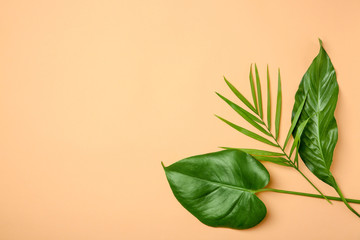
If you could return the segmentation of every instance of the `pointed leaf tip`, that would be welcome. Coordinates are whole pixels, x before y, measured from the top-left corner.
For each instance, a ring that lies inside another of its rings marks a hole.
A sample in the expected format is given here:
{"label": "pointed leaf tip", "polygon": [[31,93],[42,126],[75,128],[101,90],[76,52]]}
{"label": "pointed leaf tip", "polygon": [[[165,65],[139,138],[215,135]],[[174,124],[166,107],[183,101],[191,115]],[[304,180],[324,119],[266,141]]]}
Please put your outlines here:
{"label": "pointed leaf tip", "polygon": [[321,39],[319,38],[318,38],[321,48],[323,44],[323,43]]}
{"label": "pointed leaf tip", "polygon": [[166,168],[163,162],[161,160],[161,164],[163,168]]}

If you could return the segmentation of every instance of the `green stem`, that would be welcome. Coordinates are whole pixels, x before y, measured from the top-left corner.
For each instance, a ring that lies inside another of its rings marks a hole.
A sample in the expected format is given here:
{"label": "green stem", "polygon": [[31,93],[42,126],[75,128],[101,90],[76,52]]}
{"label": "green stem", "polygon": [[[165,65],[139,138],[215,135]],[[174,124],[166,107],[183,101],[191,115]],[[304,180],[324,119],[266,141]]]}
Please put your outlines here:
{"label": "green stem", "polygon": [[[259,192],[268,191],[280,193],[296,195],[311,197],[316,198],[323,198],[323,196],[322,195],[307,193],[292,191],[283,190],[270,188],[266,188],[255,191],[255,193]],[[354,199],[342,198],[331,196],[326,196],[327,199],[338,201],[344,201],[352,203],[360,204],[360,200]]]}
{"label": "green stem", "polygon": [[326,196],[312,183],[299,169],[295,167],[295,168],[308,182],[319,192],[321,196],[325,199],[331,204],[332,204],[327,196]]}
{"label": "green stem", "polygon": [[277,140],[273,135],[267,125],[261,120],[263,125],[266,127],[269,133],[277,145],[281,150],[293,168],[299,172],[314,188],[322,197],[323,198],[329,203],[332,204],[328,198],[312,183],[310,179],[307,178],[301,170],[297,167],[296,166],[293,161],[291,161],[290,155],[289,157],[282,146],[281,148],[281,146]]}
{"label": "green stem", "polygon": [[356,215],[359,217],[360,217],[360,214],[353,209],[348,203],[348,202],[352,202],[348,200],[350,199],[346,199],[343,195],[334,178],[335,188],[335,189],[339,195],[341,199],[350,211],[351,211]]}

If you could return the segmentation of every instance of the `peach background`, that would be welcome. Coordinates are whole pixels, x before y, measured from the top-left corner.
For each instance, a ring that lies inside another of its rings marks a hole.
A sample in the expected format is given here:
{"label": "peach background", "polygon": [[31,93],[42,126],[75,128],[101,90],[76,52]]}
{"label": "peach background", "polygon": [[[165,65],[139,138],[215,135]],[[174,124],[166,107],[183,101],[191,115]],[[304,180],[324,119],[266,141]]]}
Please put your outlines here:
{"label": "peach background", "polygon": [[[283,140],[290,123],[290,115],[296,90],[302,76],[319,49],[317,37],[321,37],[337,71],[340,93],[336,115],[339,126],[339,138],[332,169],[346,196],[360,199],[360,163],[358,153],[360,138],[359,109],[360,1],[165,1],[87,1],[83,0],[53,1],[14,1],[0,1],[0,200],[0,240],[121,239],[192,240],[247,239],[360,239],[360,220],[340,203],[335,202],[332,206],[321,200],[273,193],[261,193],[261,197],[268,207],[268,216],[258,227],[243,231],[211,228],[203,225],[180,206],[173,196],[164,175],[160,161],[168,165],[184,157],[218,150],[217,146],[262,147],[264,146],[235,132],[212,115],[216,113],[242,124],[244,123],[213,93],[218,91],[234,99],[222,80],[224,74],[249,97],[248,70],[250,63],[257,62],[265,85],[265,69],[268,62],[273,80],[272,91],[274,97],[276,90],[276,68],[282,68],[283,90],[283,111],[281,139]],[[271,187],[309,192],[314,190],[293,170],[266,163],[272,176]],[[304,170],[325,193],[334,194],[333,190],[318,181]],[[359,212],[360,206],[354,206]]]}

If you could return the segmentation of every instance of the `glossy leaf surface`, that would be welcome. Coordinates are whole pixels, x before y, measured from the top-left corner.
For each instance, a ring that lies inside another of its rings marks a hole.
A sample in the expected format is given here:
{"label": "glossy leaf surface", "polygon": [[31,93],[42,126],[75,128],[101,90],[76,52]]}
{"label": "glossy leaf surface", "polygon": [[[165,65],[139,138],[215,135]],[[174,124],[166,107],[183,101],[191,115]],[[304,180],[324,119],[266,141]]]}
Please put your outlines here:
{"label": "glossy leaf surface", "polygon": [[262,164],[248,154],[237,150],[226,150],[218,152],[195,156],[184,159],[164,168],[170,186],[176,198],[186,209],[203,223],[213,227],[225,227],[237,229],[244,229],[253,227],[263,220],[267,211],[263,202],[255,195],[255,191],[263,188],[268,184],[270,176],[268,172]]}
{"label": "glossy leaf surface", "polygon": [[296,128],[309,118],[309,120],[305,127],[302,135],[300,141],[299,153],[301,158],[309,169],[320,179],[326,183],[336,188],[335,181],[330,171],[330,166],[332,162],[334,149],[338,138],[338,130],[336,121],[334,115],[335,108],[337,103],[339,89],[334,68],[328,55],[324,49],[320,40],[320,51],[309,67],[302,79],[295,97],[295,102],[292,114],[293,118],[307,94],[307,98],[302,111],[301,116],[293,133],[296,134]]}

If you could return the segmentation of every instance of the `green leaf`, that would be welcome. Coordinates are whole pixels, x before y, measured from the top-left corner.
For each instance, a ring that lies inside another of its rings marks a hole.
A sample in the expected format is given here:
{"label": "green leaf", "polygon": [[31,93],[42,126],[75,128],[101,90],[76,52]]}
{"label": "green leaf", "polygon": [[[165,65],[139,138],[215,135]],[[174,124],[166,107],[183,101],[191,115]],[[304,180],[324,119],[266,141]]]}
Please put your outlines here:
{"label": "green leaf", "polygon": [[268,127],[269,131],[271,128],[271,99],[270,88],[270,84],[269,69],[267,65],[267,119]]}
{"label": "green leaf", "polygon": [[256,81],[257,95],[258,99],[259,115],[262,120],[263,117],[263,113],[262,102],[261,85],[258,71],[257,66],[255,63],[255,69]]}
{"label": "green leaf", "polygon": [[310,118],[308,118],[308,119],[301,123],[297,129],[297,131],[295,135],[294,141],[292,146],[291,149],[289,157],[291,157],[293,152],[295,148],[296,147],[300,144],[300,140],[303,132]]}
{"label": "green leaf", "polygon": [[285,149],[288,142],[292,133],[293,133],[293,131],[297,123],[304,106],[306,99],[306,95],[305,97],[298,108],[296,113],[293,119],[292,118],[292,123],[285,141],[283,149]]}
{"label": "green leaf", "polygon": [[280,127],[281,110],[282,106],[282,94],[281,85],[280,68],[278,71],[278,84],[277,101],[276,109],[275,124],[275,139],[278,140]]}
{"label": "green leaf", "polygon": [[279,165],[286,166],[292,166],[288,163],[290,162],[284,158],[280,157],[276,157],[262,156],[252,155],[254,158],[260,161],[266,161],[274,163]]}
{"label": "green leaf", "polygon": [[260,122],[261,122],[259,119],[239,106],[218,93],[215,93],[222,99],[231,107],[248,122],[260,131],[269,136],[271,136],[271,134],[262,127],[255,121]]}
{"label": "green leaf", "polygon": [[239,126],[233,123],[232,123],[225,119],[219,116],[215,115],[217,117],[224,122],[238,131],[242,133],[247,136],[259,141],[263,142],[264,143],[272,146],[276,146],[277,148],[277,145],[253,132]]}
{"label": "green leaf", "polygon": [[294,119],[297,111],[306,97],[307,96],[301,115],[295,128],[299,126],[310,117],[309,121],[306,126],[302,135],[299,150],[300,157],[308,168],[320,179],[331,186],[335,187],[335,181],[330,171],[330,167],[332,162],[334,149],[338,138],[338,130],[334,114],[337,102],[339,89],[334,68],[328,55],[320,43],[320,51],[313,61],[302,79],[295,97],[295,103],[293,108],[292,117]]}
{"label": "green leaf", "polygon": [[294,162],[297,168],[299,167],[298,159],[299,153],[298,155],[298,150],[299,146],[297,146],[296,149],[295,157]]}
{"label": "green leaf", "polygon": [[310,171],[321,180],[334,188],[337,192],[347,207],[360,218],[360,214],[355,211],[348,203],[337,184],[330,170],[330,168],[333,158],[333,154],[338,138],[338,129],[334,114],[338,98],[339,89],[334,68],[328,55],[323,47],[320,38],[320,51],[313,61],[302,79],[295,97],[295,103],[293,108],[292,117],[294,117],[303,99],[307,96],[307,99],[297,125],[300,126],[308,117],[309,119],[300,140],[299,153],[301,158]]}
{"label": "green leaf", "polygon": [[257,111],[251,104],[237,89],[224,77],[224,79],[226,83],[230,89],[244,104],[255,113],[257,114]]}
{"label": "green leaf", "polygon": [[256,111],[257,114],[258,112],[258,106],[256,98],[255,87],[253,77],[252,69],[252,65],[251,64],[250,69],[249,77],[251,89],[254,104]]}
{"label": "green leaf", "polygon": [[280,153],[276,152],[268,151],[253,149],[237,148],[225,147],[221,147],[221,148],[229,150],[237,150],[245,152],[251,155],[264,156],[285,156],[285,154],[284,153]]}
{"label": "green leaf", "polygon": [[258,161],[246,153],[240,151],[230,150],[227,150],[218,152],[195,156],[184,159],[164,168],[169,183],[173,193],[182,206],[203,223],[209,226],[216,227],[224,227],[236,229],[245,229],[253,227],[263,220],[267,212],[266,208],[263,202],[255,195],[255,191],[264,188],[269,182],[270,176],[265,167]]}

